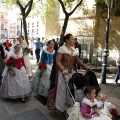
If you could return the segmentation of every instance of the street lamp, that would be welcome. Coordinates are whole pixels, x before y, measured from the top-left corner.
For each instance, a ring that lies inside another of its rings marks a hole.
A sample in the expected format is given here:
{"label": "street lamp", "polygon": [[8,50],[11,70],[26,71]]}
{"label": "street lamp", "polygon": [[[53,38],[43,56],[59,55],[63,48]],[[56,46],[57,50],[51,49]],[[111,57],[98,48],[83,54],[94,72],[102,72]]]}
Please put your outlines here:
{"label": "street lamp", "polygon": [[105,3],[106,3],[108,7],[107,8],[107,15],[106,28],[106,36],[105,43],[105,47],[103,51],[103,57],[102,66],[102,70],[101,83],[104,84],[106,83],[106,73],[107,63],[107,59],[109,55],[108,45],[109,37],[109,33],[110,19],[110,14],[111,4],[111,0],[106,0]]}

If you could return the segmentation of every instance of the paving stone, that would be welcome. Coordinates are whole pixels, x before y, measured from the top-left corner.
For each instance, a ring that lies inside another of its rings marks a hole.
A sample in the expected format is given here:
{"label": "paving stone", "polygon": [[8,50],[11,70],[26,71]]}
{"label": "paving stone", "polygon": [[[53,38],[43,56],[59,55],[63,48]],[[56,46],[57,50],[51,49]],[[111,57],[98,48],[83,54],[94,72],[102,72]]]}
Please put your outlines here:
{"label": "paving stone", "polygon": [[0,116],[10,115],[9,114],[9,112],[7,108],[3,102],[2,101],[1,99],[0,102]]}
{"label": "paving stone", "polygon": [[6,105],[10,115],[15,114],[29,110],[34,109],[37,107],[33,102],[32,97],[34,96],[31,95],[28,99],[27,97],[26,103],[24,103],[20,100],[22,99],[11,100],[13,99],[4,99],[3,101],[5,105]]}
{"label": "paving stone", "polygon": [[1,117],[0,120],[48,120],[45,116],[45,115],[41,113],[38,109],[34,109],[32,110],[31,110],[24,112],[14,115],[7,116],[5,117]]}

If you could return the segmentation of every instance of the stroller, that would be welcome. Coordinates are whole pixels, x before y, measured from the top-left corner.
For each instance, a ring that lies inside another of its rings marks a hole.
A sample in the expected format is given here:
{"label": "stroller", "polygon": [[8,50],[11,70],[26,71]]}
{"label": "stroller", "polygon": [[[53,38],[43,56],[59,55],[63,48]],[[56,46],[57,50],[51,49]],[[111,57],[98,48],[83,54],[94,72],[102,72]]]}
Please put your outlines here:
{"label": "stroller", "polygon": [[[63,77],[66,85],[66,91],[69,91],[67,92],[66,93],[66,99],[67,97],[66,101],[68,101],[67,95],[68,93],[71,97],[73,101],[73,106],[69,108],[67,102],[66,103],[66,116],[67,120],[82,120],[83,118],[80,112],[80,103],[81,103],[84,96],[83,91],[82,93],[82,88],[86,86],[99,86],[95,73],[92,71],[88,71],[85,75],[84,77],[81,73],[74,73],[70,79],[69,82],[67,82],[65,77],[63,73]],[[92,83],[91,80],[91,76],[93,77],[92,79]]]}
{"label": "stroller", "polygon": [[95,74],[93,71],[88,71],[84,76],[80,73],[74,73],[70,79],[69,80],[68,85],[71,92],[75,100],[81,103],[84,96],[83,92],[82,91],[83,87],[90,86],[99,86],[96,75]]}
{"label": "stroller", "polygon": [[[68,82],[67,82],[65,77],[63,73],[63,77],[66,85],[66,91],[69,91],[65,93],[68,94],[69,94],[73,101],[73,106],[71,107],[67,107],[69,106],[66,101],[66,115],[67,120],[84,120],[86,119],[82,117],[80,110],[80,103],[81,103],[84,96],[83,91],[82,93],[82,88],[86,86],[99,86],[96,75],[95,74],[93,71],[88,71],[84,76],[80,73],[74,73]],[[115,116],[111,113],[113,117],[114,120],[116,120]],[[65,100],[68,101],[67,94],[66,97],[67,99]]]}

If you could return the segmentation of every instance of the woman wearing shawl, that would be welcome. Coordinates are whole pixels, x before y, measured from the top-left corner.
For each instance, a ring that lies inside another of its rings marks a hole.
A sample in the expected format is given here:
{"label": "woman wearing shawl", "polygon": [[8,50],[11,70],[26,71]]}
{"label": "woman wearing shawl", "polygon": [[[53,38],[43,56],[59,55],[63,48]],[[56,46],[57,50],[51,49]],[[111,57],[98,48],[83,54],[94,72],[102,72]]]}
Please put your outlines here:
{"label": "woman wearing shawl", "polygon": [[9,52],[7,56],[5,70],[4,68],[3,75],[1,89],[1,95],[5,98],[9,98],[14,99],[21,98],[24,103],[25,101],[25,97],[29,96],[31,91],[30,81],[29,81],[26,70],[26,66],[25,66],[23,58],[22,49],[20,43],[18,43],[18,42],[14,44]]}
{"label": "woman wearing shawl", "polygon": [[[21,34],[18,39],[19,39],[19,43],[21,44],[24,56],[24,61],[26,66],[27,74],[29,78],[30,79],[31,79],[33,74],[32,73],[32,69],[30,63],[29,55],[30,49],[29,49],[27,44],[24,40],[24,38]],[[26,53],[25,51],[24,53],[25,49],[27,49]]]}
{"label": "woman wearing shawl", "polygon": [[[57,77],[56,76],[56,80],[58,80],[57,85],[57,90],[53,92],[56,92],[55,106],[60,112],[64,112],[66,107],[65,108],[66,98],[66,87],[65,82],[63,78],[62,73],[64,74],[67,81],[70,79],[75,72],[74,67],[74,62],[77,62],[81,67],[87,71],[88,70],[89,70],[87,66],[80,60],[74,47],[74,38],[72,34],[68,34],[64,36],[62,46],[60,44],[60,48],[58,50],[56,57],[56,64],[58,71],[58,73],[56,73]],[[54,101],[54,96],[52,92],[50,90],[48,101],[48,109],[55,110],[54,105],[52,108],[51,104],[52,105],[55,103],[50,103]],[[70,105],[71,103],[71,101],[69,101]],[[70,100],[70,98],[67,99]],[[68,103],[68,101],[66,102]]]}
{"label": "woman wearing shawl", "polygon": [[54,44],[53,40],[47,40],[47,41],[45,45],[44,47],[43,45],[43,50],[41,51],[40,64],[42,64],[46,65],[46,68],[42,74],[41,75],[41,70],[39,67],[38,70],[36,72],[32,82],[32,90],[38,94],[38,95],[42,95],[42,96],[46,97],[48,96],[48,92],[50,87],[50,76],[53,64],[53,59],[55,55],[55,50],[52,48],[54,48]]}

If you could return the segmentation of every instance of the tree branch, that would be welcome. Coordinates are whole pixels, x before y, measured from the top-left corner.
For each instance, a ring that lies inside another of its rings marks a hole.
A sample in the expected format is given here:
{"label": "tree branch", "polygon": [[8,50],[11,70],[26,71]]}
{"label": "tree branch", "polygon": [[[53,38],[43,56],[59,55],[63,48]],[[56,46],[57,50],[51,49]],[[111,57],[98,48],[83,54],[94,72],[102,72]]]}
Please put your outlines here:
{"label": "tree branch", "polygon": [[76,6],[69,14],[70,15],[72,15],[78,7],[78,6],[82,4],[83,0],[81,0]]}
{"label": "tree branch", "polygon": [[26,13],[25,17],[27,17],[29,14],[32,8],[33,2],[33,0],[30,0],[28,4],[29,4],[29,7]]}
{"label": "tree branch", "polygon": [[65,8],[64,3],[60,0],[58,0],[61,5],[62,9],[66,16],[67,13],[68,14]]}
{"label": "tree branch", "polygon": [[22,14],[24,10],[24,8],[21,4],[19,0],[17,0],[17,4],[19,5],[21,12]]}
{"label": "tree branch", "polygon": [[30,2],[30,0],[27,5],[26,4],[25,9],[29,6]]}

